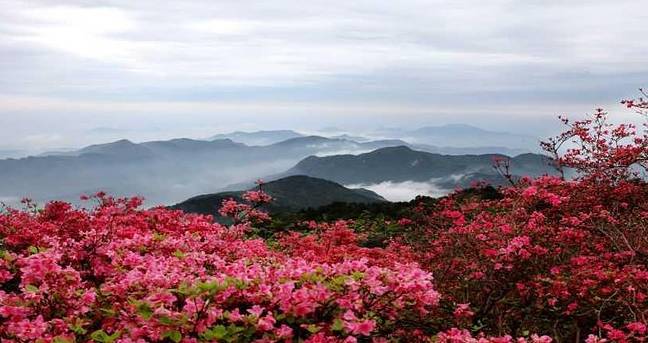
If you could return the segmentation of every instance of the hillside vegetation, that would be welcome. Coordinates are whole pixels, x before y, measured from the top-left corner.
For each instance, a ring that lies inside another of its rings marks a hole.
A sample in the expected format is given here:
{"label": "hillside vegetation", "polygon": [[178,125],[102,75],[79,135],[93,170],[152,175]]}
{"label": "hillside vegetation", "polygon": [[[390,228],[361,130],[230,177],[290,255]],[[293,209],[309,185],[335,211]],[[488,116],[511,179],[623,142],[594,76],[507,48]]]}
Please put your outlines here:
{"label": "hillside vegetation", "polygon": [[[283,178],[263,184],[263,190],[274,199],[271,203],[263,205],[263,209],[275,214],[279,214],[298,211],[303,209],[320,207],[334,203],[367,203],[386,202],[383,198],[374,192],[363,189],[349,189],[331,181],[300,175]],[[239,201],[243,201],[244,191],[232,191],[196,196],[173,206],[172,208],[182,210],[188,213],[207,214],[218,216],[218,209],[225,200],[232,199]]]}

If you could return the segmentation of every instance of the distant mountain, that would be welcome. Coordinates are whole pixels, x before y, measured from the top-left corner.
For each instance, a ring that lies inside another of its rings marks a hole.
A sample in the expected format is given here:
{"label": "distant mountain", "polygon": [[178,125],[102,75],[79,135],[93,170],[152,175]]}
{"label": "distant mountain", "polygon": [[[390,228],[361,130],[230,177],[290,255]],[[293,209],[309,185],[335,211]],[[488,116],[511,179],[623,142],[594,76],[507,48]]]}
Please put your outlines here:
{"label": "distant mountain", "polygon": [[212,136],[209,140],[229,139],[235,142],[241,143],[252,146],[261,146],[273,144],[293,138],[302,137],[303,135],[297,132],[290,130],[271,130],[267,131],[244,132],[239,131]]}
{"label": "distant mountain", "polygon": [[291,138],[272,144],[272,145],[276,147],[291,148],[296,147],[300,148],[305,146],[309,146],[325,144],[329,144],[335,142],[340,142],[344,140],[326,138],[326,137],[311,135],[313,136],[302,136]]}
{"label": "distant mountain", "polygon": [[23,150],[13,149],[0,149],[0,159],[13,158],[17,158],[22,157],[28,155],[28,152]]}
{"label": "distant mountain", "polygon": [[[418,182],[426,182],[433,181],[439,184],[452,188],[456,185],[466,186],[475,181],[484,179],[498,185],[504,181],[492,167],[494,157],[507,157],[502,155],[489,154],[479,155],[444,155],[412,150],[405,146],[398,146],[379,149],[371,152],[358,155],[343,155],[319,157],[311,156],[301,161],[285,173],[285,175],[305,175],[327,179],[343,184],[370,184],[388,181],[395,182],[413,181]],[[514,175],[521,176],[536,176],[555,173],[546,156],[535,154],[525,154],[510,158],[511,168]]]}
{"label": "distant mountain", "polygon": [[[39,157],[54,156],[62,156],[69,155],[69,153],[76,152],[78,151],[78,149],[70,148],[60,148],[56,149],[49,149],[35,154],[27,155],[26,155],[22,157],[31,156]],[[75,153],[71,155],[76,155],[76,153]]]}
{"label": "distant mountain", "polygon": [[[273,202],[265,208],[272,213],[292,212],[308,208],[316,208],[337,202],[354,203],[370,203],[385,202],[386,200],[374,192],[363,189],[351,189],[327,180],[300,175],[296,175],[269,182],[263,186],[264,191],[274,198]],[[232,198],[240,201],[244,191],[233,191],[202,195],[194,197],[173,206],[171,208],[180,209],[188,213],[210,214],[218,216],[218,210],[224,200]]]}
{"label": "distant mountain", "polygon": [[233,142],[231,139],[223,139],[208,141],[198,140],[183,138],[160,141],[152,141],[140,143],[134,143],[128,140],[124,139],[108,143],[91,145],[78,150],[71,150],[45,153],[38,156],[40,157],[51,156],[77,156],[92,154],[118,156],[125,158],[143,158],[147,157],[183,153],[195,154],[202,152],[213,152],[216,150],[241,148],[248,148],[245,144]]}
{"label": "distant mountain", "polygon": [[526,152],[537,152],[539,149],[538,138],[529,136],[505,132],[500,132],[485,130],[474,126],[463,124],[451,124],[440,126],[427,126],[413,130],[391,129],[384,129],[376,132],[377,135],[402,139],[412,144],[423,144],[441,147],[464,148],[503,147],[509,147],[515,149],[520,149]]}
{"label": "distant mountain", "polygon": [[358,142],[366,142],[372,140],[370,139],[365,137],[349,135],[350,134],[342,134],[338,135],[332,136],[325,135],[328,137],[334,139],[341,139],[350,140]]}
{"label": "distant mountain", "polygon": [[[352,144],[358,143],[362,144],[368,143],[364,148],[401,145],[409,146],[417,150],[437,153],[458,155],[465,154],[500,153],[510,155],[515,155],[529,152],[529,149],[500,146],[490,146],[479,144],[472,146],[447,146],[447,139],[440,141],[438,146],[424,143],[410,143],[406,140],[393,138],[389,139],[371,139],[364,137],[345,134],[330,136],[305,135],[289,130],[275,130],[269,131],[243,132],[239,131],[225,134],[214,135],[210,140],[219,140],[226,139],[251,146],[263,146],[279,144],[284,146],[310,144],[324,144],[334,142]],[[470,135],[475,138],[475,134],[483,135],[490,132],[466,125],[450,125],[439,127],[427,127],[413,131],[399,133],[395,136],[409,137],[413,141],[424,142],[434,138],[433,136],[443,137],[447,136]],[[501,136],[501,133],[494,133]]]}
{"label": "distant mountain", "polygon": [[407,146],[415,150],[448,155],[470,155],[493,154],[500,154],[510,156],[516,156],[522,154],[529,153],[530,149],[496,146],[486,146],[464,147],[435,146],[427,144],[407,144]]}
{"label": "distant mountain", "polygon": [[283,151],[283,153],[301,153],[310,150],[314,150],[318,151],[318,155],[332,155],[350,153],[355,153],[368,152],[379,148],[402,145],[407,143],[400,140],[380,140],[363,142],[361,143],[350,140],[342,139],[336,139],[319,136],[302,136],[304,137],[293,138],[261,148]]}
{"label": "distant mountain", "polygon": [[149,158],[153,156],[153,152],[144,145],[136,144],[128,140],[125,139],[106,144],[91,145],[76,152],[71,153],[77,156],[90,154],[94,154],[106,156],[110,156],[122,159],[145,158]]}
{"label": "distant mountain", "polygon": [[208,141],[185,139],[136,143],[126,140],[121,140],[110,143],[93,145],[77,150],[45,156],[0,160],[0,197],[16,199],[30,197],[39,202],[55,199],[77,201],[80,195],[103,190],[117,196],[143,195],[148,199],[147,204],[169,204],[199,193],[221,191],[224,185],[237,183],[267,175],[283,172],[307,156],[365,152],[387,146],[400,145],[395,141],[382,141],[359,143],[353,141],[313,136],[293,138],[266,146],[249,146],[226,139]]}
{"label": "distant mountain", "polygon": [[235,142],[229,139],[220,139],[208,141],[195,140],[183,138],[164,141],[155,141],[145,142],[140,144],[142,147],[146,148],[159,156],[175,156],[180,154],[180,156],[193,155],[205,153],[210,154],[215,152],[229,149],[234,150],[244,150],[248,147],[244,144]]}

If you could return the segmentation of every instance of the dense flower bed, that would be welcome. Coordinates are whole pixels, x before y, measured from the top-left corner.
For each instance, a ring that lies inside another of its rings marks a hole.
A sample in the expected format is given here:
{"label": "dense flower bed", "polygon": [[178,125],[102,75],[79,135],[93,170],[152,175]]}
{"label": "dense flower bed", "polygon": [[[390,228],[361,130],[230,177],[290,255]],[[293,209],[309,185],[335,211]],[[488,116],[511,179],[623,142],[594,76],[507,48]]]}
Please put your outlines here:
{"label": "dense flower bed", "polygon": [[[53,202],[40,209],[27,202],[24,210],[6,209],[0,216],[0,337],[3,342],[300,342],[415,341],[500,343],[509,342],[645,342],[648,338],[648,186],[639,173],[648,161],[648,137],[629,125],[610,126],[603,111],[598,111],[592,120],[572,123],[564,134],[543,144],[559,168],[572,168],[580,174],[573,180],[551,177],[510,181],[513,186],[483,195],[479,189],[453,194],[435,204],[414,208],[415,215],[387,225],[401,227],[375,236],[388,237],[385,247],[367,247],[366,236],[386,225],[367,226],[358,233],[356,223],[345,221],[330,223],[305,223],[306,232],[287,232],[259,239],[259,230],[271,218],[257,206],[272,200],[260,190],[245,194],[245,205],[226,200],[220,212],[233,218],[233,226],[216,225],[210,217],[191,215],[162,208],[140,209],[141,199],[114,199],[100,193],[94,198],[98,203],[92,210],[76,209],[67,203]],[[648,104],[642,99],[623,102],[639,111],[648,109]],[[562,145],[571,140],[576,144],[562,154]]]}
{"label": "dense flower bed", "polygon": [[244,224],[228,228],[211,222],[209,218],[189,215],[163,209],[139,210],[139,199],[119,200],[101,197],[99,206],[91,212],[73,209],[66,203],[50,203],[42,210],[31,213],[12,210],[0,217],[0,228],[3,239],[2,262],[0,266],[1,337],[18,341],[36,340],[64,342],[93,340],[103,342],[224,340],[228,341],[305,339],[312,341],[344,340],[351,342],[357,337],[406,337],[414,333],[402,330],[408,321],[417,321],[436,307],[440,297],[433,287],[431,275],[410,263],[391,263],[388,267],[364,258],[322,262],[272,250],[261,240],[243,238],[247,228]]}
{"label": "dense flower bed", "polygon": [[[454,319],[459,328],[494,334],[527,335],[534,332],[549,334],[557,341],[578,342],[586,339],[590,342],[598,342],[596,336],[619,342],[648,340],[648,187],[645,179],[648,168],[648,138],[646,125],[640,130],[631,125],[610,125],[605,112],[597,110],[592,119],[572,123],[564,120],[569,127],[565,133],[543,144],[547,151],[553,154],[557,168],[571,168],[577,172],[577,177],[571,181],[556,177],[542,177],[534,180],[524,179],[500,190],[497,196],[481,197],[478,192],[469,193],[459,192],[444,199],[434,208],[421,209],[415,219],[405,221],[399,239],[419,255],[415,259],[435,275],[435,287],[443,295],[441,307],[444,311],[436,325],[442,329]],[[648,108],[646,100],[624,102],[629,106],[642,111]],[[456,330],[453,337],[465,334]]]}

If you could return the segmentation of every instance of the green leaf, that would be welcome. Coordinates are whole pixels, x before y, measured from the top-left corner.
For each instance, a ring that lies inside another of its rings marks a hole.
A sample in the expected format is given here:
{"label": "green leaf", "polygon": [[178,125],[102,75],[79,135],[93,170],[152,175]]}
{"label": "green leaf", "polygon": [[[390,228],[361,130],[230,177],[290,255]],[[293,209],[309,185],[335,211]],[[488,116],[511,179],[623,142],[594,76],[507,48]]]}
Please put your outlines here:
{"label": "green leaf", "polygon": [[331,325],[331,330],[334,331],[341,331],[344,329],[344,325],[343,321],[339,319],[335,319],[332,326]]}
{"label": "green leaf", "polygon": [[227,329],[230,334],[236,334],[241,332],[245,330],[245,327],[233,325],[229,325]]}
{"label": "green leaf", "polygon": [[81,335],[83,335],[87,333],[87,330],[82,327],[80,323],[77,323],[73,325],[70,324],[69,327],[74,333]]}
{"label": "green leaf", "polygon": [[182,339],[182,335],[179,331],[175,330],[171,331],[168,331],[164,333],[163,332],[162,338],[168,338],[172,341],[176,343],[180,342]]}
{"label": "green leaf", "polygon": [[344,275],[340,275],[335,277],[328,282],[328,288],[334,291],[339,291],[343,289],[347,281],[348,277]]}
{"label": "green leaf", "polygon": [[94,341],[102,343],[111,343],[115,341],[120,335],[122,331],[118,331],[112,334],[113,335],[108,335],[105,331],[101,330],[97,330],[97,331],[92,332],[91,337]]}
{"label": "green leaf", "polygon": [[[229,286],[229,285],[233,285],[238,290],[245,290],[249,285],[243,280],[238,279],[234,277],[227,277],[225,280],[225,284]],[[224,288],[225,289],[228,287]]]}
{"label": "green leaf", "polygon": [[101,308],[100,311],[106,316],[110,318],[114,317],[116,316],[116,312],[114,309],[110,308]]}
{"label": "green leaf", "polygon": [[221,292],[225,290],[231,286],[228,285],[230,285],[228,281],[226,281],[222,283],[218,281],[213,281],[211,282],[202,282],[196,285],[196,287],[200,292],[201,293],[207,293],[207,295],[212,296],[219,292]]}
{"label": "green leaf", "polygon": [[310,333],[314,334],[320,331],[322,329],[316,325],[312,324],[311,324],[309,325],[308,325],[307,329]]}
{"label": "green leaf", "polygon": [[53,343],[73,343],[74,341],[74,340],[66,338],[66,337],[61,336],[57,336],[53,338]]}
{"label": "green leaf", "polygon": [[219,339],[220,339],[224,338],[227,334],[227,329],[222,325],[218,325],[212,329],[212,332],[214,336],[214,338]]}
{"label": "green leaf", "polygon": [[39,292],[39,288],[33,285],[29,284],[25,286],[26,291],[27,291],[31,293],[35,293]]}
{"label": "green leaf", "polygon": [[97,331],[92,332],[91,337],[94,341],[102,343],[111,343],[115,341],[121,335],[121,331],[118,331],[112,334],[113,335],[108,335],[105,331],[101,330],[97,330]]}
{"label": "green leaf", "polygon": [[356,281],[359,281],[363,279],[364,277],[364,273],[362,272],[356,271],[351,274],[352,278]]}
{"label": "green leaf", "polygon": [[91,336],[92,339],[97,342],[105,343],[109,341],[109,337],[110,337],[105,331],[101,330],[97,330],[92,333]]}
{"label": "green leaf", "polygon": [[223,325],[219,325],[207,330],[203,333],[201,334],[202,338],[206,339],[207,340],[220,340],[226,337],[228,332],[227,328]]}
{"label": "green leaf", "polygon": [[164,316],[160,316],[158,320],[159,322],[160,323],[164,325],[171,325],[175,322],[174,321],[172,318],[162,315]]}
{"label": "green leaf", "polygon": [[137,302],[136,308],[138,313],[143,319],[148,320],[152,317],[153,313],[152,309],[148,303],[141,301],[143,302]]}
{"label": "green leaf", "polygon": [[178,294],[185,295],[185,296],[190,294],[191,292],[191,288],[187,283],[183,281],[178,287],[176,291]]}
{"label": "green leaf", "polygon": [[161,241],[165,240],[166,236],[165,235],[158,232],[155,232],[153,235],[153,239],[156,241]]}

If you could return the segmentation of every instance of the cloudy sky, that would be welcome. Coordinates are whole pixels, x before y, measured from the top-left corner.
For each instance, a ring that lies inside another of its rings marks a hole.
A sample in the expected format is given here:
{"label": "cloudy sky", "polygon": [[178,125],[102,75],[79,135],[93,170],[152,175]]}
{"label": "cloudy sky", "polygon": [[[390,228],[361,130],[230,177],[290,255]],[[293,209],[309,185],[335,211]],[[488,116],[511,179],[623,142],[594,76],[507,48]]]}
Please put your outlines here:
{"label": "cloudy sky", "polygon": [[484,0],[258,1],[189,0],[185,1],[121,0],[36,0],[26,1],[0,0],[0,149],[65,147],[99,141],[109,133],[139,140],[180,136],[201,137],[236,129],[289,128],[314,131],[333,125],[356,133],[384,127],[468,123],[487,128],[543,135],[555,129],[553,117],[564,112],[578,116],[599,105],[618,110],[618,99],[635,95],[636,88],[648,85],[648,19],[645,0]]}

